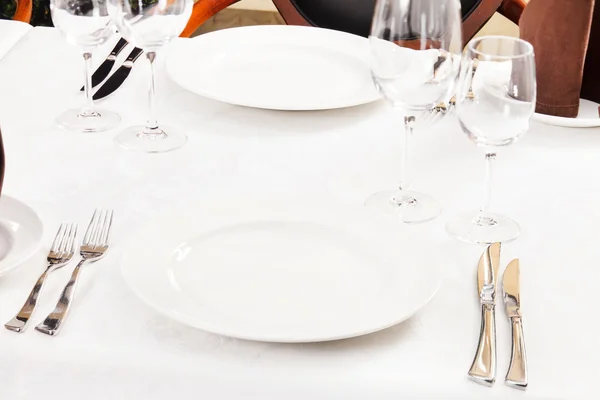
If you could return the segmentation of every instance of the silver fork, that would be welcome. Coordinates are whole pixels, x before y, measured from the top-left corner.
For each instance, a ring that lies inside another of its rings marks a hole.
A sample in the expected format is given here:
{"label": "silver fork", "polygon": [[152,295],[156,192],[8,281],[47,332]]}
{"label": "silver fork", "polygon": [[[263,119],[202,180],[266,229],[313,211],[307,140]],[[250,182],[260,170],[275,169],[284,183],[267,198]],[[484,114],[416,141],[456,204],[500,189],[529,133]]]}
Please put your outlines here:
{"label": "silver fork", "polygon": [[433,125],[437,123],[442,117],[453,114],[455,108],[456,102],[456,97],[454,96],[447,102],[449,103],[442,102],[438,104],[429,110],[424,112],[420,119],[420,122],[417,118],[417,124],[421,127],[428,127]]}
{"label": "silver fork", "polygon": [[[453,115],[456,109],[456,95],[454,95],[449,99],[448,103],[442,102],[438,104],[429,110],[423,113],[424,114],[421,118],[421,122],[417,119],[418,126],[426,127],[431,126],[437,123],[442,117],[446,116]],[[466,95],[466,100],[471,100],[475,99],[475,95],[471,84],[468,91]],[[477,64],[473,64],[472,77],[474,77],[477,69]]]}
{"label": "silver fork", "polygon": [[47,257],[48,265],[35,284],[26,301],[16,316],[4,325],[6,328],[12,331],[19,332],[23,332],[27,323],[32,315],[36,306],[38,297],[41,292],[48,274],[53,271],[62,267],[69,263],[74,254],[75,248],[75,240],[77,232],[77,225],[72,223],[63,223],[60,226]]}
{"label": "silver fork", "polygon": [[96,210],[93,215],[85,234],[80,250],[80,254],[82,258],[75,268],[57,303],[55,308],[46,318],[43,322],[36,326],[37,331],[53,336],[59,333],[60,329],[68,314],[74,295],[75,287],[77,283],[81,267],[85,262],[95,262],[105,255],[109,247],[108,242],[113,215],[113,210]]}

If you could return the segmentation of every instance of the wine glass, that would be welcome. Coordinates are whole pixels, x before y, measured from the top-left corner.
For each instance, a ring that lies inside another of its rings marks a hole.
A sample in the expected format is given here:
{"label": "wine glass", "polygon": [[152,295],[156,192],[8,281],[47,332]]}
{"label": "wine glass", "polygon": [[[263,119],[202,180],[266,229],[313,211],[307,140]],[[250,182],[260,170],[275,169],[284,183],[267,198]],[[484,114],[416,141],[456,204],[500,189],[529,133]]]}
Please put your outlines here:
{"label": "wine glass", "polygon": [[120,118],[116,113],[95,108],[92,97],[91,72],[92,50],[107,40],[110,35],[114,32],[107,8],[107,0],[51,0],[50,6],[53,24],[65,35],[68,42],[79,47],[82,52],[85,64],[84,68],[85,74],[84,87],[87,104],[83,109],[69,110],[61,114],[57,119],[58,125],[67,129],[86,132],[95,132],[114,128],[119,124]]}
{"label": "wine glass", "polygon": [[438,216],[441,210],[441,204],[431,196],[410,190],[407,169],[410,141],[415,125],[416,118],[442,101],[449,98],[455,86],[460,66],[460,56],[462,48],[462,35],[459,0],[377,0],[369,38],[371,51],[371,71],[375,84],[386,99],[404,115],[404,144],[402,154],[402,168],[398,190],[388,190],[374,194],[365,201],[366,205],[397,216],[404,222],[411,223],[428,221]]}
{"label": "wine glass", "polygon": [[184,145],[188,137],[183,133],[175,129],[162,129],[158,124],[156,116],[155,95],[156,82],[154,65],[157,50],[174,38],[180,35],[190,18],[193,4],[193,0],[110,0],[109,12],[123,37],[136,46],[143,49],[149,62],[151,73],[151,79],[149,87],[149,116],[144,126],[133,126],[122,131],[115,139],[118,144],[127,149],[153,153],[171,151]]}
{"label": "wine glass", "polygon": [[532,45],[521,39],[499,36],[489,36],[476,39],[470,42],[464,58],[457,93],[457,114],[462,129],[475,144],[484,150],[486,163],[485,172],[485,193],[481,208],[477,214],[460,215],[450,220],[445,227],[452,236],[469,243],[483,243],[506,242],[513,240],[519,235],[520,229],[516,222],[507,217],[489,212],[492,164],[499,148],[513,143],[529,129],[530,120],[535,110],[536,100],[536,82],[534,52]]}

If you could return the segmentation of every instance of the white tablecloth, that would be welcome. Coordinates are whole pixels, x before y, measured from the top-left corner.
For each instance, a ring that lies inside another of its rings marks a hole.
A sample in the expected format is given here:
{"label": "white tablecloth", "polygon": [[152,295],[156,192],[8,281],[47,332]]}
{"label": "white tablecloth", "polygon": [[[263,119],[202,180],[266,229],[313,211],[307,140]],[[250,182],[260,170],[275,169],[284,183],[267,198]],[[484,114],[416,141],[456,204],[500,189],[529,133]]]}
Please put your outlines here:
{"label": "white tablecloth", "polygon": [[[438,197],[445,205],[441,217],[425,226],[440,240],[446,240],[447,262],[443,286],[429,305],[409,321],[379,333],[339,342],[304,345],[287,345],[247,342],[202,332],[165,319],[138,300],[121,279],[119,268],[123,242],[138,226],[155,214],[206,199],[248,195],[287,196],[295,194],[358,204],[374,191],[394,187],[398,179],[401,119],[383,103],[342,110],[319,112],[276,112],[236,107],[203,99],[183,91],[161,74],[159,88],[161,121],[187,131],[190,142],[177,152],[160,155],[138,155],[119,150],[112,141],[116,131],[94,134],[69,133],[53,127],[53,118],[67,108],[82,104],[80,55],[54,29],[34,28],[0,63],[0,118],[8,161],[4,192],[28,203],[39,212],[47,229],[43,249],[16,272],[0,278],[0,319],[9,320],[17,310],[43,267],[44,254],[59,222],[70,219],[85,225],[94,207],[115,207],[114,246],[103,261],[85,268],[69,322],[58,337],[48,337],[30,329],[21,336],[0,328],[0,399],[161,399],[166,398],[389,399],[442,399],[493,398],[568,399],[595,398],[599,351],[596,290],[600,280],[596,227],[600,226],[600,129],[572,130],[535,124],[521,142],[499,153],[492,207],[515,218],[523,227],[522,237],[503,248],[503,265],[516,256],[521,259],[522,303],[529,364],[530,389],[524,394],[502,384],[510,354],[510,328],[501,307],[497,315],[499,380],[493,388],[478,386],[466,378],[478,338],[480,315],[475,286],[476,264],[482,247],[462,244],[446,237],[443,226],[450,215],[478,208],[483,189],[483,156],[452,120],[414,138],[414,187]],[[100,105],[120,112],[125,126],[145,120],[147,66],[141,58],[123,87]],[[50,311],[70,272],[70,267],[51,274],[33,322],[37,323]],[[98,51],[97,64],[104,58],[113,42]]]}

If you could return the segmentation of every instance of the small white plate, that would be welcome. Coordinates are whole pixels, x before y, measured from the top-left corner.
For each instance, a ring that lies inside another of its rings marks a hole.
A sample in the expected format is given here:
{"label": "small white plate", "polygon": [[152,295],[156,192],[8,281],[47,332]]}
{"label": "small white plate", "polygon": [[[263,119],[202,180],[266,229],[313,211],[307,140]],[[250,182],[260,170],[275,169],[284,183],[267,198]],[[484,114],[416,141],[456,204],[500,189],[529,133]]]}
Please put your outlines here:
{"label": "small white plate", "polygon": [[280,110],[317,110],[341,108],[372,102],[380,98],[371,77],[369,63],[369,41],[365,38],[342,32],[312,27],[288,26],[250,26],[217,31],[205,34],[186,41],[174,42],[167,59],[167,70],[170,77],[183,88],[202,96],[227,103],[251,107]]}
{"label": "small white plate", "polygon": [[534,120],[550,125],[565,127],[587,128],[592,127],[600,127],[600,118],[598,108],[600,104],[584,99],[580,99],[580,106],[578,116],[575,118],[567,118],[535,113],[533,117]]}
{"label": "small white plate", "polygon": [[0,275],[4,274],[20,265],[33,255],[38,248],[41,242],[43,233],[43,225],[40,219],[33,209],[16,199],[3,194],[0,198]]}
{"label": "small white plate", "polygon": [[165,316],[191,326],[222,335],[244,339],[273,342],[313,342],[334,340],[362,335],[390,327],[410,317],[427,303],[436,292],[441,282],[440,269],[444,261],[443,252],[430,237],[430,231],[405,225],[358,207],[343,211],[337,206],[308,207],[305,203],[291,204],[252,203],[244,199],[236,203],[222,204],[199,204],[194,208],[157,219],[133,235],[124,252],[121,271],[127,283],[142,300]]}

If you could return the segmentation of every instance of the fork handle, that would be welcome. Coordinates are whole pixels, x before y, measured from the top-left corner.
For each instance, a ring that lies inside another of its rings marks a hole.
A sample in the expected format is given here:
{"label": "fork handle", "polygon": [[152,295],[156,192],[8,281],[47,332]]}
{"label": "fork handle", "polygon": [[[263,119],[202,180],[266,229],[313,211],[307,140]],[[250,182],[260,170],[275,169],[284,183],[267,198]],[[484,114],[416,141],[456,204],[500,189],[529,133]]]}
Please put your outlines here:
{"label": "fork handle", "polygon": [[33,313],[36,306],[38,297],[44,285],[49,269],[47,268],[40,276],[35,284],[23,306],[15,317],[5,324],[5,327],[10,330],[20,333],[24,331],[26,325]]}
{"label": "fork handle", "polygon": [[68,314],[73,298],[81,267],[87,260],[83,259],[77,264],[74,270],[69,281],[63,290],[57,303],[54,310],[49,314],[43,322],[37,325],[35,329],[40,332],[53,336],[59,333],[60,329]]}

